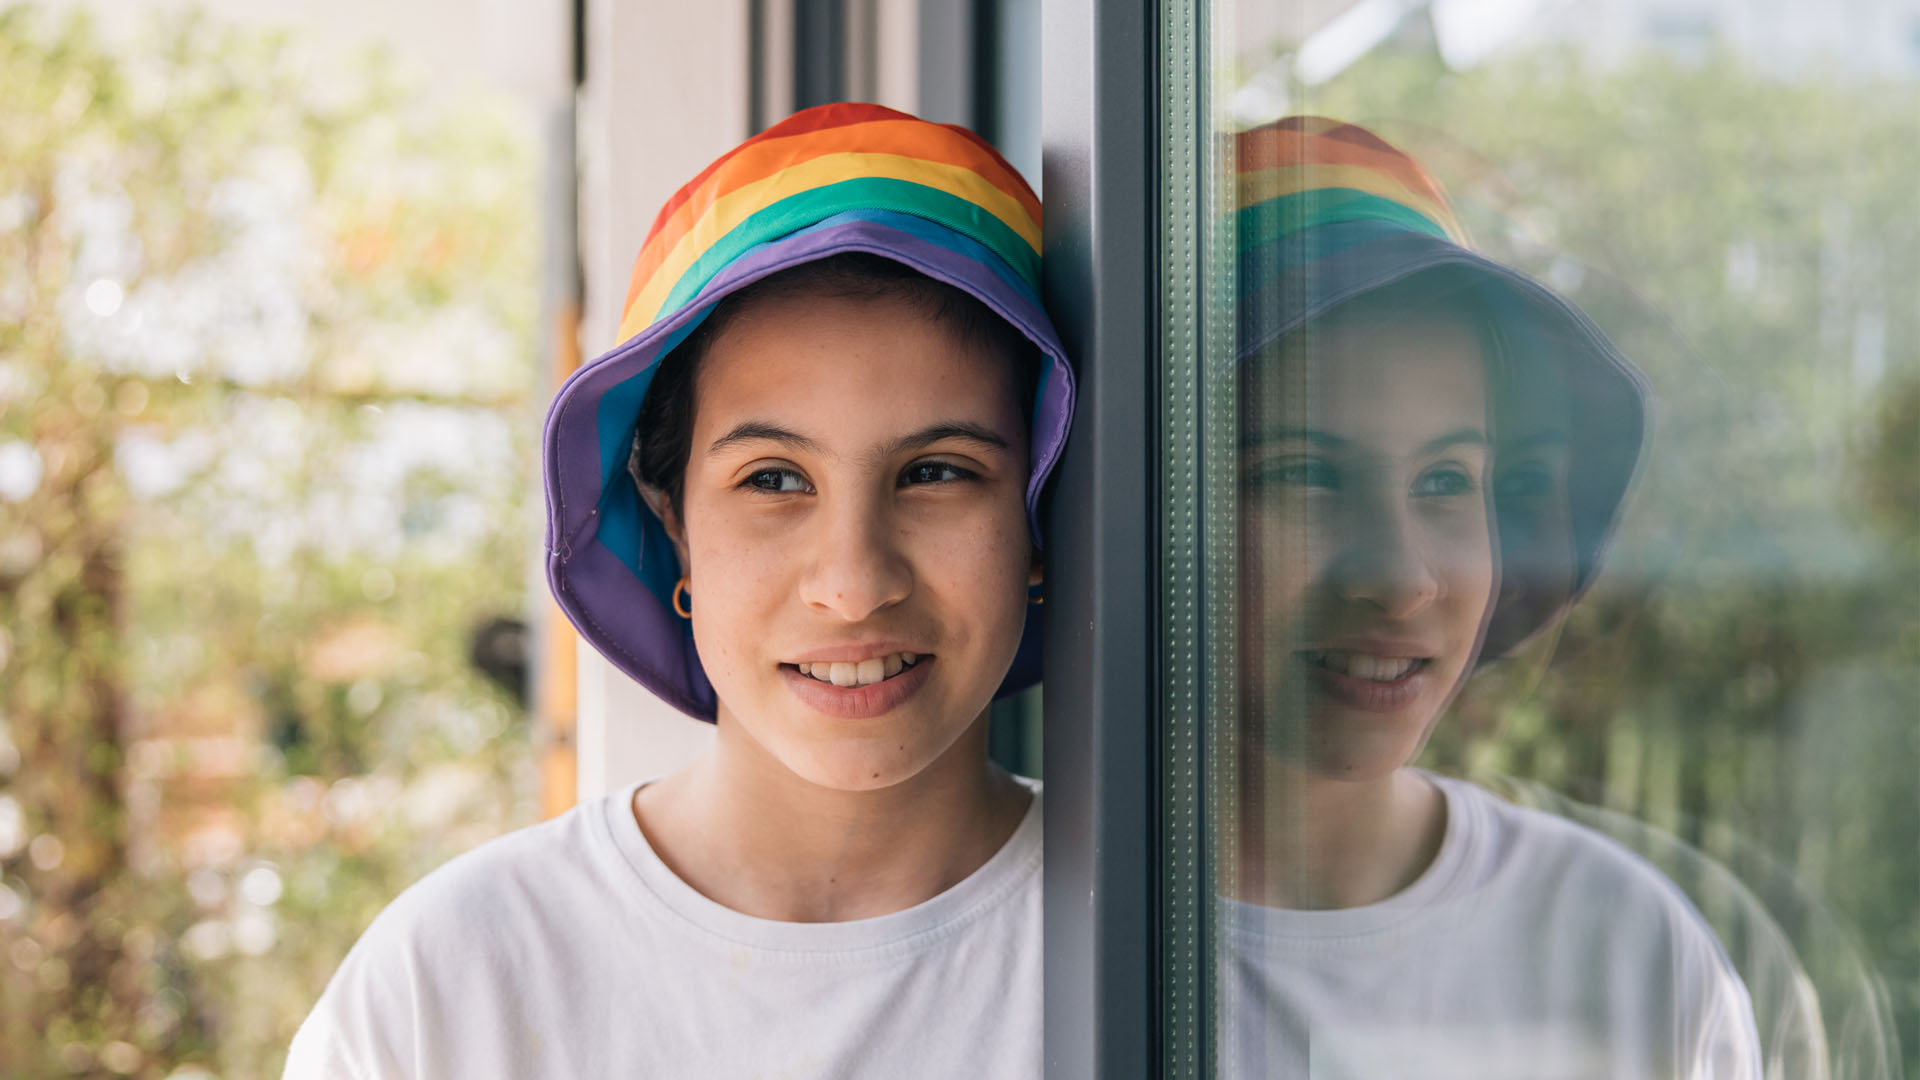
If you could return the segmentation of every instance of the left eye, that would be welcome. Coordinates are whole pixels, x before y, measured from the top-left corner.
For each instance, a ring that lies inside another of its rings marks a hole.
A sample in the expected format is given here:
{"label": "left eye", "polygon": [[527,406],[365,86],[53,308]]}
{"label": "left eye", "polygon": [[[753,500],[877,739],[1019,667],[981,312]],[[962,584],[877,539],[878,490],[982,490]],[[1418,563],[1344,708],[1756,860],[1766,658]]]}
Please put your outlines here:
{"label": "left eye", "polygon": [[1470,495],[1476,488],[1476,480],[1462,469],[1446,468],[1432,471],[1421,476],[1414,484],[1413,493],[1417,495],[1440,496]]}
{"label": "left eye", "polygon": [[907,467],[902,473],[899,480],[899,486],[905,486],[944,483],[970,479],[975,475],[967,470],[945,462],[932,461],[916,463]]}
{"label": "left eye", "polygon": [[756,471],[746,478],[745,485],[757,490],[772,493],[800,493],[809,489],[805,481],[799,474],[789,470],[768,468]]}

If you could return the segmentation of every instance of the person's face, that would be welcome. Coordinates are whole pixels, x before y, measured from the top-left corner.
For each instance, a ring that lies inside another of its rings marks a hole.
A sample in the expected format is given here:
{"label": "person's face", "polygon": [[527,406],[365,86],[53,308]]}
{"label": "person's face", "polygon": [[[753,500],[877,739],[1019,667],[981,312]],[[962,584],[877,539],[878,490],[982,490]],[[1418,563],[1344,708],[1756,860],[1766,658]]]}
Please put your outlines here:
{"label": "person's face", "polygon": [[1024,626],[1029,581],[1037,574],[1025,514],[1028,442],[1010,364],[972,349],[901,301],[799,296],[766,299],[742,314],[714,340],[698,371],[680,531],[699,656],[719,699],[718,715],[807,781],[847,791],[885,787],[915,776],[950,749],[986,707],[1010,666]]}
{"label": "person's face", "polygon": [[1490,464],[1482,351],[1466,320],[1438,314],[1388,322],[1336,315],[1311,329],[1308,339],[1250,362],[1243,386],[1240,469],[1246,649],[1245,713],[1268,748],[1316,774],[1345,779],[1377,779],[1411,760],[1474,660],[1493,585],[1494,562],[1485,485]]}

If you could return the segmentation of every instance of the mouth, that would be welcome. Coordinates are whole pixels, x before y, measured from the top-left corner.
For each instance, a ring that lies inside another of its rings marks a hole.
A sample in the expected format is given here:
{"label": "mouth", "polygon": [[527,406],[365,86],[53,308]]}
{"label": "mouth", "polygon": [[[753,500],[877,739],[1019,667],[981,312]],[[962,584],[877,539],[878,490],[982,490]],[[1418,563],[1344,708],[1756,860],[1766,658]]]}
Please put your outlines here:
{"label": "mouth", "polygon": [[879,718],[906,704],[929,684],[935,664],[935,654],[898,652],[850,661],[820,661],[779,665],[787,687],[800,701],[825,716],[857,720]]}
{"label": "mouth", "polygon": [[839,688],[855,688],[881,683],[895,678],[912,669],[920,663],[922,655],[910,652],[895,652],[876,657],[853,661],[818,662],[783,665],[792,668],[808,679]]}
{"label": "mouth", "polygon": [[1296,654],[1307,665],[1360,681],[1381,684],[1398,683],[1428,668],[1434,661],[1426,657],[1381,656],[1343,649],[1304,650]]}
{"label": "mouth", "polygon": [[1364,712],[1382,714],[1397,714],[1425,699],[1435,684],[1430,672],[1435,662],[1433,658],[1403,655],[1386,655],[1349,649],[1303,650],[1296,654],[1306,668],[1311,684],[1331,702]]}

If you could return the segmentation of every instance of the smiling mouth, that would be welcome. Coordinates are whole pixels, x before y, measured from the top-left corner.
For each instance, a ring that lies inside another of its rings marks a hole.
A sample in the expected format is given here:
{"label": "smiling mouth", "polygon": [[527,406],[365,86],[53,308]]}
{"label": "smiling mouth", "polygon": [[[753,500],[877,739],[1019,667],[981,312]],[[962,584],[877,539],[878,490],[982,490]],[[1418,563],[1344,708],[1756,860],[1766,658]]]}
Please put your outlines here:
{"label": "smiling mouth", "polygon": [[916,666],[924,655],[908,652],[899,652],[855,662],[829,662],[790,664],[803,675],[815,681],[842,688],[854,688],[887,681]]}
{"label": "smiling mouth", "polygon": [[1397,682],[1427,668],[1432,662],[1429,658],[1375,656],[1348,650],[1306,650],[1297,654],[1309,665],[1353,678],[1378,683],[1392,683]]}

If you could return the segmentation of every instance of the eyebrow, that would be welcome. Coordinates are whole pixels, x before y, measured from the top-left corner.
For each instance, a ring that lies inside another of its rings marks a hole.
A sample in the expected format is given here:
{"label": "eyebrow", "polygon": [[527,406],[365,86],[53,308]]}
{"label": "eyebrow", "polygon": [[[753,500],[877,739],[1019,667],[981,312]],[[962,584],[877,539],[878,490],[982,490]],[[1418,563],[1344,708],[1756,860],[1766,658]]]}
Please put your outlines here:
{"label": "eyebrow", "polygon": [[740,424],[714,441],[707,450],[709,456],[736,444],[757,441],[770,441],[793,449],[817,452],[821,449],[819,442],[808,437],[764,421],[749,421]]}
{"label": "eyebrow", "polygon": [[1002,450],[1010,449],[1007,440],[991,429],[976,423],[961,421],[951,421],[936,424],[894,440],[882,449],[881,457],[891,457],[921,449],[949,439],[956,439],[977,444],[991,449]]}
{"label": "eyebrow", "polygon": [[[986,426],[966,421],[946,421],[891,440],[879,450],[877,456],[887,458],[921,449],[951,439],[963,440],[996,450],[1009,449],[1007,440]],[[816,440],[766,421],[749,421],[738,425],[709,445],[707,453],[712,455],[737,444],[756,441],[769,441],[792,449],[823,454],[824,447]]]}
{"label": "eyebrow", "polygon": [[1419,457],[1458,445],[1476,445],[1484,448],[1490,444],[1488,438],[1480,429],[1469,426],[1465,426],[1437,437],[1422,445],[1416,453]]}
{"label": "eyebrow", "polygon": [[[1303,441],[1332,450],[1341,450],[1351,447],[1351,441],[1321,430],[1305,428],[1279,428],[1257,433],[1254,438],[1241,441],[1242,450],[1274,442],[1289,441]],[[1430,440],[1418,448],[1415,456],[1425,456],[1456,445],[1476,445],[1484,447],[1488,445],[1488,438],[1479,428],[1464,426]]]}

